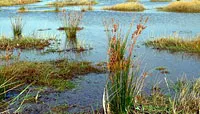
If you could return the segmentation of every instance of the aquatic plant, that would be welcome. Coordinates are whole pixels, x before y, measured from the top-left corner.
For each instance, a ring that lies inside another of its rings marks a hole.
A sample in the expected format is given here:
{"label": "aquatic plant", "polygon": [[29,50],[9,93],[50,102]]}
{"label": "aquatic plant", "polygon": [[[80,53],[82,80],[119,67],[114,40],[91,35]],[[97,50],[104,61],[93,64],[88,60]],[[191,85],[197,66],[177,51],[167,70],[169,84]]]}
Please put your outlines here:
{"label": "aquatic plant", "polygon": [[158,8],[158,10],[172,12],[177,12],[192,13],[196,13],[200,12],[200,1],[195,1],[195,0],[193,1],[178,1],[170,3],[168,6]]}
{"label": "aquatic plant", "polygon": [[68,12],[67,14],[65,13],[64,12],[61,18],[61,21],[64,28],[65,33],[67,38],[67,39],[71,40],[69,39],[76,39],[76,36],[80,22],[83,16],[83,13],[79,12],[71,11],[73,12]]}
{"label": "aquatic plant", "polygon": [[23,13],[28,11],[27,7],[26,9],[25,6],[21,6],[18,10],[19,13]]}
{"label": "aquatic plant", "polygon": [[22,38],[23,24],[23,19],[19,16],[11,18],[11,22],[13,33],[13,35],[14,39],[18,39]]}
{"label": "aquatic plant", "polygon": [[137,2],[125,2],[127,3],[122,3],[111,6],[107,6],[103,7],[104,10],[108,10],[121,11],[144,11],[145,9],[143,5]]}
{"label": "aquatic plant", "polygon": [[145,45],[148,47],[153,47],[154,49],[163,50],[168,50],[172,52],[179,52],[179,51],[191,53],[200,53],[200,38],[198,35],[196,38],[188,39],[179,37],[171,36],[169,37],[160,38],[153,40],[152,40],[145,42]]}
{"label": "aquatic plant", "polygon": [[[109,39],[108,60],[107,67],[110,73],[109,74],[109,79],[107,84],[106,85],[104,93],[104,110],[106,114],[120,114],[129,113],[134,102],[135,97],[140,94],[140,92],[143,86],[144,80],[147,75],[147,73],[145,73],[141,76],[142,77],[138,76],[138,70],[136,66],[133,62],[132,59],[133,50],[136,43],[137,39],[142,32],[146,27],[144,26],[147,22],[148,18],[143,22],[143,19],[141,18],[140,22],[137,26],[137,28],[133,33],[130,41],[129,39],[129,35],[132,29],[133,23],[130,24],[130,27],[126,35],[121,34],[122,29],[120,28],[119,24],[114,21],[113,19],[110,23],[110,21],[104,21],[104,25],[106,29],[108,38]],[[113,28],[111,32],[107,30],[112,29],[109,26]],[[111,23],[114,26],[110,26]],[[133,69],[133,64],[135,65]],[[128,52],[126,51],[128,48]]]}

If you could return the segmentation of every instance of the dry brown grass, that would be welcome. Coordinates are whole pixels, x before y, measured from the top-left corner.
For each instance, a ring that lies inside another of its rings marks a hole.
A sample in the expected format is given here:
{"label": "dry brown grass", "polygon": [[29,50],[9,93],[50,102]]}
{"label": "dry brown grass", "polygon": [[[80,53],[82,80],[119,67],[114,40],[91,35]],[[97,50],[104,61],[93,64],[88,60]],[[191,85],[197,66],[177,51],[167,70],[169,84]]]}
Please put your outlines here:
{"label": "dry brown grass", "polygon": [[94,5],[98,3],[94,0],[60,0],[53,2],[47,5],[61,7],[68,6],[72,6],[87,5]]}
{"label": "dry brown grass", "polygon": [[193,13],[200,13],[200,1],[176,1],[178,2],[173,2],[168,5],[168,6],[160,8],[159,9],[163,11],[174,12],[178,12]]}
{"label": "dry brown grass", "polygon": [[29,4],[33,3],[40,2],[40,0],[0,0],[0,6],[9,6],[18,5]]}
{"label": "dry brown grass", "polygon": [[102,9],[106,10],[110,10],[121,11],[144,11],[145,9],[143,5],[139,3],[135,2],[129,2],[125,3],[118,4],[111,6],[107,6]]}

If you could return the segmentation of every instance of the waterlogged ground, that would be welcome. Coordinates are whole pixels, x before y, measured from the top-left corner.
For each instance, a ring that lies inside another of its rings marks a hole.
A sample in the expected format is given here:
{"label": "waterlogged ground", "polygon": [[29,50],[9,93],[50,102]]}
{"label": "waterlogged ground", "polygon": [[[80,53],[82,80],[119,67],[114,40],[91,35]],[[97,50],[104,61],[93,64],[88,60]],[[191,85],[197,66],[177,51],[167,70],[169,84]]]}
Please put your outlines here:
{"label": "waterlogged ground", "polygon": [[[96,9],[93,11],[85,12],[83,19],[80,26],[85,28],[78,33],[78,40],[84,42],[94,48],[94,49],[88,52],[78,53],[63,52],[61,53],[50,53],[44,54],[43,51],[23,51],[21,56],[21,60],[43,61],[48,60],[53,60],[61,58],[68,58],[78,60],[88,60],[94,62],[99,62],[106,61],[107,55],[107,38],[104,30],[103,21],[104,19],[113,18],[117,20],[123,24],[125,32],[133,18],[135,19],[135,23],[139,23],[138,22],[141,16],[149,17],[149,20],[147,24],[147,28],[143,32],[141,36],[138,40],[136,48],[134,53],[136,57],[141,63],[141,69],[152,73],[152,76],[147,78],[147,84],[151,84],[156,80],[162,79],[165,77],[170,80],[176,80],[184,75],[189,79],[197,78],[200,77],[200,55],[189,54],[181,53],[172,53],[165,51],[159,51],[147,48],[143,45],[144,41],[152,39],[156,37],[168,36],[176,33],[186,38],[190,38],[199,34],[200,20],[200,13],[173,13],[156,11],[154,8],[167,5],[169,3],[152,3],[146,0],[142,0],[141,3],[143,3],[147,9],[143,12],[125,12],[107,11],[101,10],[102,6],[110,5],[123,2],[121,0],[99,0],[99,4],[93,7]],[[58,48],[63,48],[66,42],[64,33],[56,30],[62,26],[60,20],[62,13],[46,12],[42,12],[45,10],[53,10],[44,5],[52,0],[43,0],[42,2],[25,6],[32,12],[30,12],[19,14],[15,11],[21,6],[2,7],[0,13],[0,31],[1,35],[12,36],[10,21],[10,17],[18,15],[22,16],[25,23],[24,30],[24,35],[30,35],[35,34],[43,36],[55,36],[61,40],[61,44]],[[106,80],[106,75],[98,75],[92,74],[92,76],[87,76],[83,77],[78,83],[80,84],[80,88],[76,88],[72,90],[59,93],[53,93],[46,95],[50,100],[45,100],[46,96],[42,96],[42,100],[46,103],[52,105],[64,105],[64,98],[69,105],[81,105],[81,107],[87,107],[92,104],[101,105],[101,98],[103,90]],[[164,75],[154,69],[159,66],[166,67],[169,72],[169,74]],[[74,7],[65,7],[62,9],[71,10],[80,10],[82,6]],[[56,95],[54,94],[58,94],[58,100],[57,104],[51,99]],[[80,108],[74,107],[76,108],[70,109],[71,112],[80,111]],[[38,31],[38,29],[49,29],[45,31]]]}

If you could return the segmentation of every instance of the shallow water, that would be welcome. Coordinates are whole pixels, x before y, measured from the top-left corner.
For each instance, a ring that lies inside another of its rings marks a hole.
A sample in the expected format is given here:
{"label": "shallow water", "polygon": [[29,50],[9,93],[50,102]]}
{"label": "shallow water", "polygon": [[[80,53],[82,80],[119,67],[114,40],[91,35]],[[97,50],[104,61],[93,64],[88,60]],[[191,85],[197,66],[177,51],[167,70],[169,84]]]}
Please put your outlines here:
{"label": "shallow water", "polygon": [[[150,83],[154,82],[156,78],[162,79],[166,77],[170,80],[176,80],[181,77],[185,74],[188,79],[198,78],[200,74],[200,62],[199,55],[195,55],[180,53],[172,53],[165,51],[159,51],[147,48],[143,45],[144,41],[152,39],[158,37],[173,35],[175,32],[182,36],[186,38],[190,38],[199,34],[200,20],[200,13],[177,13],[163,12],[157,11],[154,8],[167,5],[169,3],[152,3],[146,0],[141,1],[145,6],[148,9],[143,12],[125,12],[107,11],[101,10],[102,6],[110,5],[122,2],[122,0],[99,0],[99,4],[93,7],[97,10],[86,12],[85,11],[84,16],[80,26],[85,28],[78,33],[78,40],[84,41],[88,44],[92,45],[94,49],[88,52],[80,53],[53,53],[42,55],[40,51],[32,50],[34,51],[23,51],[21,56],[21,60],[31,60],[36,61],[53,60],[61,58],[67,58],[79,60],[88,60],[93,62],[97,62],[106,61],[107,55],[107,38],[105,33],[103,24],[103,20],[109,18],[113,18],[117,20],[122,23],[124,32],[126,31],[129,25],[133,18],[135,19],[135,23],[138,23],[141,16],[149,17],[149,20],[147,24],[147,28],[143,32],[143,33],[138,40],[137,45],[135,52],[136,57],[141,61],[141,69],[152,73],[152,77],[148,77],[147,81]],[[60,48],[63,48],[65,40],[64,33],[56,30],[57,28],[61,27],[60,19],[61,13],[47,12],[31,12],[27,13],[20,14],[23,18],[25,22],[24,35],[31,35],[33,32],[42,36],[47,35],[56,35],[58,39],[61,39],[61,44]],[[0,13],[0,34],[8,36],[12,36],[11,27],[9,18],[13,16],[19,15],[16,11],[20,6],[13,6],[11,7],[2,7]],[[32,10],[50,10],[53,8],[42,7],[47,3],[52,0],[44,0],[43,2],[29,5],[27,7]],[[153,69],[159,66],[163,66],[167,68],[170,73],[166,75],[164,75]],[[63,9],[72,10],[80,10],[81,7],[66,7]],[[41,29],[45,29],[47,28],[51,28],[51,30],[41,32],[36,30]],[[101,88],[105,85],[104,84],[100,84]],[[92,80],[97,78],[93,77]]]}

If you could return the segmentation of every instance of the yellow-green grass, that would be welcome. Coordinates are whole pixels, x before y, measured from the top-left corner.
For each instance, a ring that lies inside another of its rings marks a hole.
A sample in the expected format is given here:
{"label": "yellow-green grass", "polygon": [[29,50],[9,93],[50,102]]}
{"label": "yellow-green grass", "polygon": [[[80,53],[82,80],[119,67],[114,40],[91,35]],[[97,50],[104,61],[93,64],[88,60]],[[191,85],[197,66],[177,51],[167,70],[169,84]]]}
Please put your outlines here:
{"label": "yellow-green grass", "polygon": [[111,6],[107,6],[102,9],[107,10],[122,11],[144,11],[145,9],[143,5],[137,2],[125,2],[127,3],[122,3]]}
{"label": "yellow-green grass", "polygon": [[167,38],[161,38],[145,42],[145,45],[148,47],[152,47],[159,50],[168,50],[172,52],[179,52],[179,51],[191,53],[200,53],[200,37],[199,37],[192,39],[186,39],[174,37],[171,37]]}
{"label": "yellow-green grass", "polygon": [[24,37],[19,39],[14,39],[2,37],[0,39],[0,50],[6,50],[7,48],[11,48],[11,49],[15,48],[24,49],[44,49],[44,48],[49,46],[50,44],[50,40],[53,40],[51,39],[41,39],[28,37]]}
{"label": "yellow-green grass", "polygon": [[[141,114],[145,113],[152,114],[198,114],[200,107],[199,102],[200,104],[200,91],[199,93],[200,87],[200,78],[197,79],[193,81],[185,80],[181,79],[179,80],[175,83],[171,82],[169,88],[171,90],[171,94],[166,94],[163,92],[163,88],[160,88],[158,84],[157,84],[152,87],[151,94],[151,95],[144,96],[146,95],[141,95],[135,96],[135,100],[138,102],[135,104],[134,105],[133,114]],[[174,92],[174,96],[173,94]]]}
{"label": "yellow-green grass", "polygon": [[97,68],[90,62],[85,62],[87,61],[81,62],[71,62],[67,60],[59,60],[55,61],[37,62],[29,62],[25,61],[17,62],[7,66],[2,66],[0,69],[0,76],[1,76],[7,79],[14,77],[15,80],[12,81],[14,81],[16,80],[26,84],[34,83],[34,85],[52,87],[56,89],[61,90],[69,89],[74,87],[74,85],[71,81],[71,79],[79,75],[82,75],[90,73],[100,73],[104,71],[102,70]]}
{"label": "yellow-green grass", "polygon": [[200,1],[175,1],[177,2],[173,2],[171,3],[167,6],[159,8],[158,9],[162,11],[175,12],[191,13],[200,13]]}
{"label": "yellow-green grass", "polygon": [[68,6],[72,6],[87,5],[94,5],[98,3],[94,0],[89,1],[91,0],[59,0],[61,1],[56,1],[48,4],[48,5],[52,6],[61,7]]}
{"label": "yellow-green grass", "polygon": [[0,0],[0,6],[9,6],[18,5],[29,4],[33,3],[40,2],[40,0]]}
{"label": "yellow-green grass", "polygon": [[149,0],[152,2],[171,2],[173,0]]}

